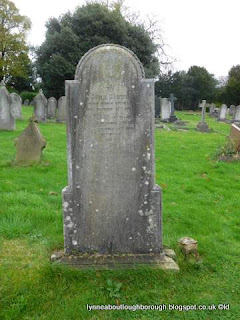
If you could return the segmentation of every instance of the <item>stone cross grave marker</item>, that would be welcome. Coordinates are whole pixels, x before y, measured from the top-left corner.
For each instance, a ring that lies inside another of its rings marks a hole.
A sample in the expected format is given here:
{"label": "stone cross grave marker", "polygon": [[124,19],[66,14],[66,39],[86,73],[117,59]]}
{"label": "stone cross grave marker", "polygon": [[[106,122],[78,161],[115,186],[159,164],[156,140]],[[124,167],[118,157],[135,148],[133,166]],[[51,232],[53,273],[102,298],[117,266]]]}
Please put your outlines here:
{"label": "stone cross grave marker", "polygon": [[12,101],[11,109],[12,111],[12,115],[13,115],[15,119],[22,119],[22,101],[21,97],[17,94],[16,93],[12,93],[10,94]]}
{"label": "stone cross grave marker", "polygon": [[3,81],[2,80],[0,87],[0,130],[4,130],[13,131],[15,130],[15,119],[12,110],[12,100],[11,96],[5,86]]}
{"label": "stone cross grave marker", "polygon": [[47,99],[44,95],[42,89],[40,89],[38,94],[34,97],[33,101],[34,109],[34,114],[38,122],[45,122],[47,118]]}
{"label": "stone cross grave marker", "polygon": [[55,97],[51,97],[48,99],[47,108],[47,117],[48,119],[52,119],[56,117],[57,101]]}
{"label": "stone cross grave marker", "polygon": [[175,114],[175,109],[174,105],[176,100],[177,102],[177,98],[174,96],[175,95],[171,93],[169,99],[171,106],[170,122],[178,121],[177,120],[177,118]]}
{"label": "stone cross grave marker", "polygon": [[117,45],[108,44],[99,46],[92,49],[83,56],[76,69],[75,80],[66,81],[68,155],[68,185],[63,191],[64,229],[65,252],[110,253],[149,254],[162,252],[161,206],[161,189],[155,182],[154,149],[154,79],[145,79],[143,67],[137,57],[129,50],[124,47]]}
{"label": "stone cross grave marker", "polygon": [[62,122],[63,124],[66,120],[66,98],[67,97],[63,96],[58,99],[57,113],[56,118],[57,123],[58,122]]}
{"label": "stone cross grave marker", "polygon": [[197,125],[197,130],[203,132],[209,132],[210,130],[206,122],[205,121],[206,105],[206,100],[201,100],[203,101],[199,104],[199,108],[203,109],[202,110],[202,116],[201,114],[202,118],[201,120]]}
{"label": "stone cross grave marker", "polygon": [[171,112],[171,105],[170,101],[166,98],[161,98],[160,102],[161,104],[161,121],[166,122],[168,122],[170,118]]}
{"label": "stone cross grave marker", "polygon": [[15,160],[16,164],[25,165],[30,165],[34,162],[40,162],[43,148],[45,148],[46,144],[45,140],[41,134],[36,122],[37,122],[36,118],[32,117],[28,126],[22,133],[20,136],[15,139],[16,153],[16,158]]}

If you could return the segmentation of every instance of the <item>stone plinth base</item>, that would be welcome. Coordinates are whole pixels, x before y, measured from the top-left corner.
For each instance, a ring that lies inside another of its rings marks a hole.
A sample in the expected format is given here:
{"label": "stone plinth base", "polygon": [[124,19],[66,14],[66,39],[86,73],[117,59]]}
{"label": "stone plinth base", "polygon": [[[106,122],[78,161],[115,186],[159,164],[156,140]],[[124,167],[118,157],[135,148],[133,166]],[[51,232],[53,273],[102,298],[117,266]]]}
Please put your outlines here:
{"label": "stone plinth base", "polygon": [[209,128],[206,122],[199,122],[197,126],[197,130],[201,132],[210,132],[213,130],[209,129]]}
{"label": "stone plinth base", "polygon": [[59,251],[53,253],[51,257],[51,261],[57,263],[68,265],[75,268],[88,269],[109,269],[132,268],[137,268],[142,266],[154,268],[159,268],[165,270],[171,270],[180,271],[179,267],[175,261],[165,253],[157,254],[86,254],[66,255],[63,251]]}
{"label": "stone plinth base", "polygon": [[171,122],[171,123],[176,121],[179,119],[174,115],[170,115],[169,122]]}

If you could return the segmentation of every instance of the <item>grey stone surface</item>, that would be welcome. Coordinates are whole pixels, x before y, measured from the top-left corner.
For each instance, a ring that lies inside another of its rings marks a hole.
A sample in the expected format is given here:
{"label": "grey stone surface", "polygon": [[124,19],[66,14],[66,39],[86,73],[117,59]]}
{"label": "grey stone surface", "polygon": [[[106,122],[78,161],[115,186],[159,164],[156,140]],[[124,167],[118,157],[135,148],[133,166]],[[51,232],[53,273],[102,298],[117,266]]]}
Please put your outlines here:
{"label": "grey stone surface", "polygon": [[160,118],[160,111],[161,107],[160,106],[160,102],[161,98],[156,96],[155,97],[155,118]]}
{"label": "grey stone surface", "polygon": [[8,91],[3,83],[1,83],[0,88],[0,130],[6,130],[11,131],[15,130],[15,119],[12,112],[12,99]]}
{"label": "grey stone surface", "polygon": [[209,114],[210,116],[214,116],[216,105],[213,103],[211,103],[209,107]]}
{"label": "grey stone surface", "polygon": [[234,116],[235,114],[236,107],[233,105],[232,104],[229,108],[228,112],[229,116]]}
{"label": "grey stone surface", "polygon": [[42,89],[40,89],[38,94],[37,94],[33,100],[34,112],[34,114],[38,122],[45,122],[47,118],[47,99],[44,95]]}
{"label": "grey stone surface", "polygon": [[66,121],[66,96],[63,96],[58,99],[57,113],[56,116],[56,121],[59,122],[65,123]]}
{"label": "grey stone surface", "polygon": [[10,94],[12,101],[11,108],[12,112],[12,116],[13,115],[15,119],[22,119],[22,101],[21,97],[17,94],[16,93],[12,93]]}
{"label": "grey stone surface", "polygon": [[96,47],[85,54],[80,61],[76,69],[75,80],[66,82],[68,156],[68,185],[63,191],[64,233],[65,252],[69,254],[73,252],[102,253],[160,253],[162,249],[161,208],[161,188],[155,184],[154,149],[154,79],[144,79],[144,70],[138,58],[129,50],[122,46],[106,44]]}
{"label": "grey stone surface", "polygon": [[171,106],[171,112],[169,120],[169,122],[174,122],[178,120],[175,114],[175,101],[177,101],[177,99],[174,95],[174,94],[171,93],[169,99]]}
{"label": "grey stone surface", "polygon": [[34,162],[40,162],[43,148],[46,146],[46,142],[44,138],[42,136],[38,127],[36,123],[36,117],[35,119],[34,117],[30,119],[30,122],[27,128],[23,131],[21,135],[15,139],[16,153],[16,158],[15,160],[16,164],[23,165],[29,165],[33,163]]}
{"label": "grey stone surface", "polygon": [[24,101],[24,105],[27,106],[29,105],[29,100],[27,99],[25,100]]}
{"label": "grey stone surface", "polygon": [[240,105],[238,106],[237,106],[235,111],[234,120],[236,122],[240,122]]}
{"label": "grey stone surface", "polygon": [[171,105],[170,101],[166,98],[161,98],[160,102],[161,104],[161,121],[167,121],[165,122],[169,121],[171,113]]}
{"label": "grey stone surface", "polygon": [[52,97],[51,96],[48,100],[47,107],[47,118],[50,119],[54,119],[56,116],[57,102],[56,98]]}
{"label": "grey stone surface", "polygon": [[226,105],[224,103],[220,108],[219,112],[219,116],[218,121],[225,121],[226,119],[227,111],[228,109]]}

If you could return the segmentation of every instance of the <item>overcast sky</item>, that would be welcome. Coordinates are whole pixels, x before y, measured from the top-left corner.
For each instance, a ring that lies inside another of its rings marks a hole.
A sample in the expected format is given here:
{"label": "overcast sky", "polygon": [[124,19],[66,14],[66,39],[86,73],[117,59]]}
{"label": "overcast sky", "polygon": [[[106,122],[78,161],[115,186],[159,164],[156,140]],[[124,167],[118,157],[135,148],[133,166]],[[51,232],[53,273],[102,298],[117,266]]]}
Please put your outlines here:
{"label": "overcast sky", "polygon": [[[165,40],[169,46],[168,51],[177,61],[174,65],[175,70],[186,70],[192,65],[196,65],[204,67],[211,73],[218,77],[227,75],[229,70],[233,65],[240,64],[240,42],[239,38],[240,24],[239,18],[240,8],[240,0],[149,0],[145,1],[133,0],[126,0],[124,4],[129,7],[132,11],[139,11],[142,17],[152,14],[159,19],[164,35]],[[45,40],[45,22],[51,17],[56,17],[68,11],[73,11],[78,6],[86,2],[82,0],[70,0],[66,1],[56,0],[43,0],[39,1],[27,0],[12,0],[16,5],[22,14],[26,15],[32,20],[32,29],[28,37],[29,43],[33,45],[39,45]]]}

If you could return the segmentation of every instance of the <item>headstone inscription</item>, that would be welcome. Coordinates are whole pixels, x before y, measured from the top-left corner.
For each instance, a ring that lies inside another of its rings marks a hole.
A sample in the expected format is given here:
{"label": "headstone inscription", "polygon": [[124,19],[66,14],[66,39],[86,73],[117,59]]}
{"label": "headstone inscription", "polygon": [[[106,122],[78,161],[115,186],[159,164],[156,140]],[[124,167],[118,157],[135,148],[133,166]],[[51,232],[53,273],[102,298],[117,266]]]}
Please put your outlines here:
{"label": "headstone inscription", "polygon": [[66,96],[63,96],[59,98],[58,101],[56,120],[58,122],[60,122],[65,123],[66,121]]}
{"label": "headstone inscription", "polygon": [[225,121],[226,119],[227,110],[228,110],[227,106],[224,104],[220,107],[219,114],[219,118],[216,120],[221,121]]}
{"label": "headstone inscription", "polygon": [[161,106],[161,121],[165,122],[169,122],[170,117],[171,113],[171,105],[170,101],[166,98],[161,98],[160,102]]}
{"label": "headstone inscription", "polygon": [[12,101],[11,109],[12,111],[12,115],[13,115],[15,119],[22,119],[22,101],[21,97],[17,94],[16,93],[12,93],[10,94]]}
{"label": "headstone inscription", "polygon": [[0,87],[0,130],[4,130],[13,131],[15,130],[15,119],[12,112],[12,99],[5,86],[4,82],[2,80]]}
{"label": "headstone inscription", "polygon": [[56,117],[56,114],[57,102],[56,98],[52,97],[51,96],[48,100],[47,107],[47,117],[48,119],[52,119]]}
{"label": "headstone inscription", "polygon": [[175,114],[175,106],[174,108],[175,101],[178,99],[174,96],[175,95],[171,93],[169,99],[171,106],[171,112],[169,121],[172,122],[174,122],[178,120]]}
{"label": "headstone inscription", "polygon": [[107,44],[93,48],[82,57],[76,69],[75,80],[66,82],[67,118],[68,158],[68,185],[63,191],[64,231],[65,252],[69,254],[73,252],[88,253],[128,253],[132,254],[153,253],[159,254],[162,249],[161,206],[161,189],[155,183],[154,152],[154,81],[150,79],[145,79],[143,67],[138,59],[130,50],[118,45]]}
{"label": "headstone inscription", "polygon": [[37,125],[37,121],[35,117],[32,117],[28,126],[22,133],[20,136],[15,139],[16,153],[16,157],[15,161],[17,164],[24,165],[30,165],[34,162],[38,162],[41,160],[41,156],[43,148],[45,148],[46,144],[45,140],[41,134],[39,129]]}
{"label": "headstone inscription", "polygon": [[44,122],[46,121],[47,113],[47,99],[44,95],[42,89],[40,89],[38,94],[34,97],[33,101],[34,109],[34,114],[38,122]]}

